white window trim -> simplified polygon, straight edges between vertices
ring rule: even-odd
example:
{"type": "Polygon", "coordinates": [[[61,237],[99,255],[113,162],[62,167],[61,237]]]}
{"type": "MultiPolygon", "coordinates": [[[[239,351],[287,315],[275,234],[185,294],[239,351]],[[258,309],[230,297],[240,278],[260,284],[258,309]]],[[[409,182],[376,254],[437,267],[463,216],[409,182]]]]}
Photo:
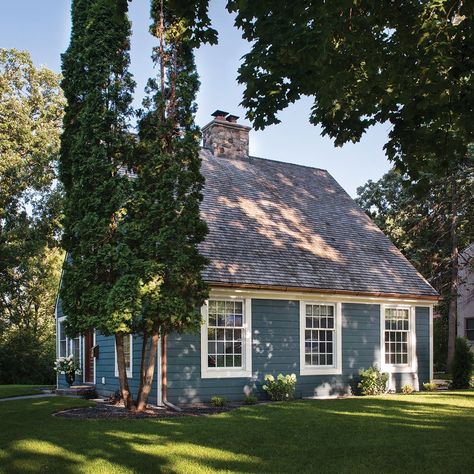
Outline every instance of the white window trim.
{"type": "Polygon", "coordinates": [[[338,375],[342,374],[342,302],[321,302],[319,303],[313,300],[300,300],[300,375],[338,375]],[[306,317],[306,304],[320,304],[331,305],[334,307],[335,321],[335,341],[334,362],[333,366],[306,366],[305,361],[305,339],[306,317]]]}
{"type": "MultiPolygon", "coordinates": [[[[133,378],[133,335],[131,334],[127,334],[130,339],[130,370],[126,369],[127,378],[133,378]]],[[[114,363],[115,371],[115,377],[118,377],[119,375],[118,371],[117,356],[115,337],[114,338],[114,345],[115,365],[114,363]]],[[[123,336],[127,338],[127,335],[123,336]]]]}
{"type": "MultiPolygon", "coordinates": [[[[57,356],[60,357],[66,357],[72,354],[73,340],[66,335],[66,355],[60,356],[60,333],[59,328],[61,323],[63,323],[67,319],[65,315],[57,319],[57,356]]],[[[78,336],[79,340],[79,352],[78,359],[79,363],[79,367],[81,370],[83,366],[82,362],[83,350],[82,344],[83,346],[83,340],[82,336],[78,336]]]]}
{"type": "MultiPolygon", "coordinates": [[[[380,304],[380,338],[381,368],[382,372],[395,373],[417,373],[418,371],[416,353],[416,316],[415,318],[416,307],[411,305],[397,304],[380,304]],[[410,328],[408,338],[408,364],[385,364],[385,315],[386,309],[409,309],[409,320],[410,328]]],[[[430,343],[433,341],[430,338],[430,343]]]]}
{"type": "Polygon", "coordinates": [[[201,313],[203,322],[201,326],[201,378],[205,379],[210,378],[229,378],[252,377],[252,335],[251,312],[251,299],[245,299],[220,296],[216,298],[210,298],[222,301],[242,301],[244,310],[243,319],[243,336],[242,340],[244,345],[242,356],[242,368],[230,368],[208,367],[208,301],[207,299],[201,309],[201,313]]]}

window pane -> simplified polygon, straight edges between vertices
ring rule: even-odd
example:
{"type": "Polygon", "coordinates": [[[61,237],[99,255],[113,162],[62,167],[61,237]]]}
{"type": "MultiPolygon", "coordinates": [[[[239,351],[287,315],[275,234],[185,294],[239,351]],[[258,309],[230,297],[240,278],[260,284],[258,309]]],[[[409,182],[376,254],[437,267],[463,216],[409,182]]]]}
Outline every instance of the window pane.
{"type": "Polygon", "coordinates": [[[130,340],[131,340],[131,336],[125,336],[123,340],[124,350],[125,361],[125,365],[127,370],[130,371],[131,367],[131,356],[130,349],[131,345],[130,340]]]}
{"type": "Polygon", "coordinates": [[[240,301],[219,301],[214,300],[209,302],[209,308],[208,325],[214,324],[215,328],[208,327],[208,367],[241,367],[242,361],[242,351],[243,303],[240,301]]]}
{"type": "Polygon", "coordinates": [[[305,338],[305,365],[320,366],[325,366],[332,365],[334,360],[334,353],[333,334],[335,330],[335,318],[334,307],[330,305],[318,304],[306,305],[306,309],[305,324],[306,328],[304,336],[305,338]]]}

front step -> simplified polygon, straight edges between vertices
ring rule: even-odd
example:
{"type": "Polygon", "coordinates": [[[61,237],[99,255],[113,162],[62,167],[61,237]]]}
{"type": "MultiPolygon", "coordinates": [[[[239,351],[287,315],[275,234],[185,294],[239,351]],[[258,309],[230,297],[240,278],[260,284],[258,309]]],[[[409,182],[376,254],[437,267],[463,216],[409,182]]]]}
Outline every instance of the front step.
{"type": "Polygon", "coordinates": [[[68,388],[60,388],[56,389],[56,394],[60,396],[66,396],[80,398],[96,398],[97,394],[95,385],[74,385],[68,388]]]}

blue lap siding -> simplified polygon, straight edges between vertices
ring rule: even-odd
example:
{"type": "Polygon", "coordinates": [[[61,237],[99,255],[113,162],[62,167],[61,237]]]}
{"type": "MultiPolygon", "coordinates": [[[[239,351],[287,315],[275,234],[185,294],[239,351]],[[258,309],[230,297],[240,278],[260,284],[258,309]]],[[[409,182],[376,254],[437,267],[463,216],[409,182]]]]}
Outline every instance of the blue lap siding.
{"type": "MultiPolygon", "coordinates": [[[[231,400],[242,400],[246,393],[252,392],[261,397],[265,396],[261,388],[265,374],[297,374],[296,397],[327,396],[350,393],[357,382],[359,370],[381,364],[380,341],[381,336],[380,319],[380,304],[342,303],[342,375],[300,375],[299,301],[286,300],[252,299],[252,378],[201,378],[201,341],[199,333],[179,335],[174,333],[168,337],[168,399],[174,403],[207,402],[214,395],[224,396],[231,400]]],[[[429,307],[416,307],[416,354],[419,373],[392,374],[392,386],[399,390],[404,383],[422,386],[430,377],[430,358],[429,307]]],[[[96,341],[100,348],[100,353],[96,363],[96,384],[99,394],[106,395],[113,393],[118,389],[118,379],[115,375],[115,353],[114,338],[97,334],[96,341]]],[[[141,347],[141,339],[136,335],[133,339],[133,373],[129,383],[135,395],[137,390],[141,347]]],[[[157,381],[156,376],[150,398],[151,403],[156,403],[157,381]]]]}

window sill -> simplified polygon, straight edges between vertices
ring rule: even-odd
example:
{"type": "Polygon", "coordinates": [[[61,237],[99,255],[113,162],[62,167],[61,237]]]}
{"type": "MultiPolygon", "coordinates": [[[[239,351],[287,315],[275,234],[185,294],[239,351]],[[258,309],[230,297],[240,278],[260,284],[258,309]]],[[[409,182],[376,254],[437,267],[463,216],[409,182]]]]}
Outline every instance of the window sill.
{"type": "Polygon", "coordinates": [[[304,367],[300,369],[300,375],[341,375],[343,370],[339,367],[304,367]]]}
{"type": "MultiPolygon", "coordinates": [[[[133,378],[132,375],[132,373],[128,371],[127,372],[127,377],[128,379],[133,378]]],[[[119,377],[118,371],[115,371],[115,377],[119,378],[117,377],[119,377]]]]}
{"type": "Polygon", "coordinates": [[[396,373],[413,373],[417,372],[417,370],[414,366],[410,365],[397,366],[391,365],[384,365],[386,366],[382,366],[381,372],[396,373]]]}
{"type": "Polygon", "coordinates": [[[241,369],[231,370],[227,369],[221,370],[223,369],[217,369],[213,370],[211,369],[209,370],[201,371],[201,379],[209,379],[232,378],[250,378],[252,375],[251,370],[241,369]]]}

